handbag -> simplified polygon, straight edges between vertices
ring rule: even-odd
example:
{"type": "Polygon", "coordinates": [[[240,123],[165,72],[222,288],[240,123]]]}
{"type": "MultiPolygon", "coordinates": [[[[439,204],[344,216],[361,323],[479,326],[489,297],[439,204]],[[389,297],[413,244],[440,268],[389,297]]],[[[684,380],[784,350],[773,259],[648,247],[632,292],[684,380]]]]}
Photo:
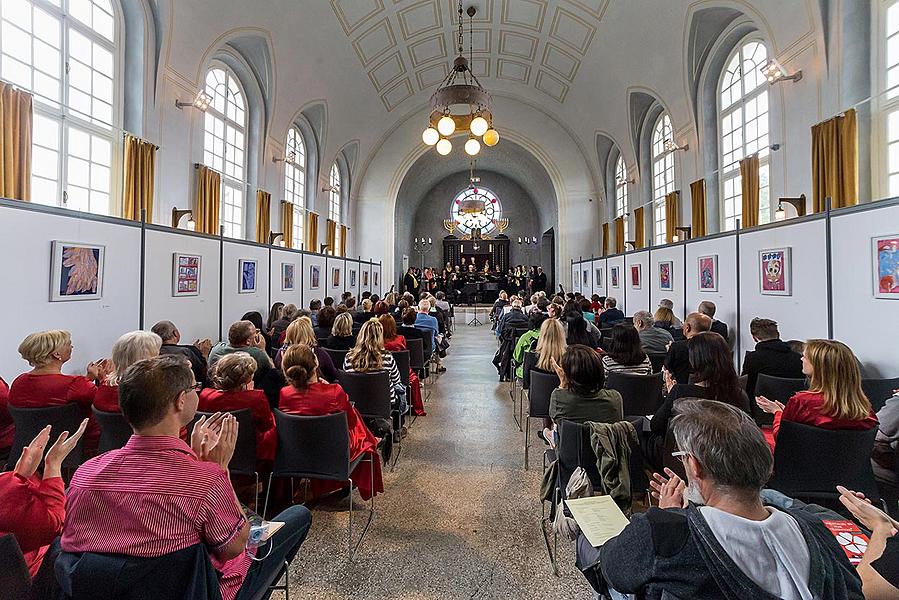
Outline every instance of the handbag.
{"type": "MultiPolygon", "coordinates": [[[[575,499],[593,496],[593,486],[586,472],[582,467],[578,466],[573,472],[566,486],[566,499],[575,499]]],[[[557,506],[556,513],[556,518],[553,524],[553,529],[556,534],[567,537],[568,541],[573,541],[577,539],[580,529],[574,518],[567,515],[565,511],[564,500],[560,499],[557,506]]]]}

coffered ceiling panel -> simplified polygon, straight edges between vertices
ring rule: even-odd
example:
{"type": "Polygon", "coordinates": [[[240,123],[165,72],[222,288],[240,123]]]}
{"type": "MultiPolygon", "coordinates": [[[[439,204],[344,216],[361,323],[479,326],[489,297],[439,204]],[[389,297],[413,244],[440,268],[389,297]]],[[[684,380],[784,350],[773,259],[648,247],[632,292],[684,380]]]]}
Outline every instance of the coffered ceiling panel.
{"type": "Polygon", "coordinates": [[[550,69],[572,83],[580,65],[580,60],[569,52],[558,46],[547,42],[542,59],[542,65],[550,69]]]}
{"type": "Polygon", "coordinates": [[[550,29],[550,36],[554,39],[567,43],[582,53],[586,53],[597,29],[586,20],[569,11],[558,8],[555,13],[550,29]]]}
{"type": "Polygon", "coordinates": [[[558,101],[563,103],[570,87],[558,78],[546,71],[540,69],[535,81],[535,87],[544,92],[558,101]]]}
{"type": "Polygon", "coordinates": [[[536,37],[525,34],[514,33],[509,31],[502,31],[500,35],[499,54],[505,56],[510,56],[520,58],[524,58],[533,62],[539,40],[536,37]]]}
{"type": "Polygon", "coordinates": [[[440,83],[448,74],[449,66],[444,63],[439,63],[423,69],[416,72],[416,77],[420,90],[425,90],[440,83]]]}
{"type": "Polygon", "coordinates": [[[398,78],[405,74],[406,70],[402,59],[399,53],[395,52],[386,59],[377,65],[369,72],[369,76],[377,89],[381,90],[398,78]]]}
{"type": "Polygon", "coordinates": [[[392,111],[396,107],[405,100],[413,95],[414,91],[411,82],[408,77],[399,81],[382,94],[381,99],[388,111],[392,111]]]}
{"type": "Polygon", "coordinates": [[[523,83],[527,83],[530,75],[530,66],[526,63],[505,59],[497,59],[497,78],[512,81],[523,83]]]}
{"type": "Polygon", "coordinates": [[[331,0],[331,5],[345,33],[348,35],[354,31],[365,21],[382,10],[384,7],[382,0],[331,0]]]}
{"type": "Polygon", "coordinates": [[[503,0],[502,25],[508,25],[521,26],[539,32],[542,28],[545,13],[548,2],[539,0],[503,0]]]}
{"type": "Polygon", "coordinates": [[[406,40],[414,37],[418,34],[442,30],[442,17],[440,12],[439,3],[435,0],[422,0],[422,1],[401,10],[397,14],[403,35],[406,40]]]}
{"type": "Polygon", "coordinates": [[[360,35],[352,44],[363,65],[367,65],[396,46],[396,41],[391,27],[389,22],[386,18],[379,21],[360,35]]]}
{"type": "Polygon", "coordinates": [[[449,60],[444,34],[437,34],[437,35],[426,37],[415,42],[408,47],[413,66],[418,67],[435,60],[439,60],[448,64],[449,60]]]}

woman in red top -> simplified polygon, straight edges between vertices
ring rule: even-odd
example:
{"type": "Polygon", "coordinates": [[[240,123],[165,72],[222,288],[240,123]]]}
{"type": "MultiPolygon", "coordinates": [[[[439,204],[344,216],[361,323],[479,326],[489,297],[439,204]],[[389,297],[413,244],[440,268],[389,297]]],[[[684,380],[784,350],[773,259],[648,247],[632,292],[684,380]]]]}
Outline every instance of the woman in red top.
{"type": "Polygon", "coordinates": [[[9,388],[4,380],[0,377],[0,455],[8,453],[11,448],[15,430],[13,422],[7,408],[9,393],[9,388]]]}
{"type": "MultiPolygon", "coordinates": [[[[403,351],[408,349],[405,337],[397,333],[396,320],[388,314],[384,314],[378,318],[383,327],[384,343],[385,349],[390,352],[403,351]]],[[[422,416],[426,415],[422,399],[420,379],[414,371],[410,369],[410,375],[409,382],[411,390],[411,401],[413,414],[417,416],[422,416]]]]}
{"type": "Polygon", "coordinates": [[[855,356],[845,344],[831,340],[814,339],[807,342],[802,357],[802,370],[810,379],[809,390],[796,393],[785,406],[779,402],[769,400],[762,396],[756,398],[757,405],[766,412],[774,414],[773,433],[776,440],[782,419],[833,430],[866,430],[876,426],[878,422],[870,404],[861,387],[861,376],[855,356]]]}
{"type": "Polygon", "coordinates": [[[75,403],[82,407],[84,416],[90,418],[85,436],[85,444],[88,450],[96,448],[99,437],[99,428],[92,417],[91,408],[97,389],[95,380],[105,380],[107,375],[107,361],[103,360],[89,363],[86,371],[87,376],[62,374],[62,366],[72,357],[73,347],[70,332],[62,330],[51,330],[30,334],[20,345],[17,352],[33,367],[32,371],[21,374],[12,383],[9,394],[9,405],[17,407],[34,408],[65,405],[71,403],[75,403]]]}
{"type": "MultiPolygon", "coordinates": [[[[318,364],[315,353],[306,345],[292,345],[283,353],[282,367],[289,384],[281,390],[279,409],[285,413],[309,416],[318,416],[346,412],[350,441],[350,459],[354,460],[364,452],[369,454],[370,461],[361,461],[351,474],[351,478],[359,490],[361,497],[366,500],[384,491],[380,459],[377,449],[379,441],[367,428],[358,412],[350,403],[347,395],[339,384],[329,384],[320,381],[318,364]]],[[[313,480],[313,492],[316,497],[339,488],[340,482],[313,480]]]]}
{"type": "Polygon", "coordinates": [[[270,461],[274,459],[277,442],[277,434],[273,415],[265,394],[262,390],[255,390],[253,380],[257,367],[255,359],[246,352],[236,352],[224,356],[216,362],[211,377],[214,388],[203,388],[199,394],[198,410],[210,413],[250,409],[253,418],[256,435],[256,452],[258,460],[270,461]]]}
{"type": "Polygon", "coordinates": [[[138,361],[155,357],[159,355],[162,342],[161,338],[155,333],[140,330],[125,333],[114,343],[111,353],[111,365],[113,372],[100,384],[94,397],[93,404],[96,409],[103,412],[117,413],[121,412],[119,404],[118,391],[118,380],[125,370],[138,361]]]}

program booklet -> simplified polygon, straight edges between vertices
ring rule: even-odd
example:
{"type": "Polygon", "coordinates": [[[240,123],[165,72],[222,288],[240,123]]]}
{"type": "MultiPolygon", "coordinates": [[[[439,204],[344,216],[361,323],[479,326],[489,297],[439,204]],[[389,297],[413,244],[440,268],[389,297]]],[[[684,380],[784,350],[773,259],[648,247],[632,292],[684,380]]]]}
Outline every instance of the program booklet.
{"type": "Polygon", "coordinates": [[[831,531],[846,554],[851,564],[856,567],[860,563],[869,543],[869,536],[862,531],[855,523],[849,520],[822,520],[823,524],[831,531]]]}

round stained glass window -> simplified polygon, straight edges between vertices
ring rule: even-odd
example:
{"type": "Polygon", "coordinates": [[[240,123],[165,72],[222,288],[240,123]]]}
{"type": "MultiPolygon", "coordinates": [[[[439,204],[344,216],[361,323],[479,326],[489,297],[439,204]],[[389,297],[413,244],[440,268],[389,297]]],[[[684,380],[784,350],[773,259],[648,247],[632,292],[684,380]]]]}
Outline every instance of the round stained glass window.
{"type": "Polygon", "coordinates": [[[452,202],[451,211],[451,218],[456,224],[457,231],[463,235],[469,234],[475,229],[480,228],[483,234],[489,234],[496,229],[496,220],[501,218],[502,212],[499,200],[493,192],[483,187],[469,187],[458,194],[452,202]]]}

